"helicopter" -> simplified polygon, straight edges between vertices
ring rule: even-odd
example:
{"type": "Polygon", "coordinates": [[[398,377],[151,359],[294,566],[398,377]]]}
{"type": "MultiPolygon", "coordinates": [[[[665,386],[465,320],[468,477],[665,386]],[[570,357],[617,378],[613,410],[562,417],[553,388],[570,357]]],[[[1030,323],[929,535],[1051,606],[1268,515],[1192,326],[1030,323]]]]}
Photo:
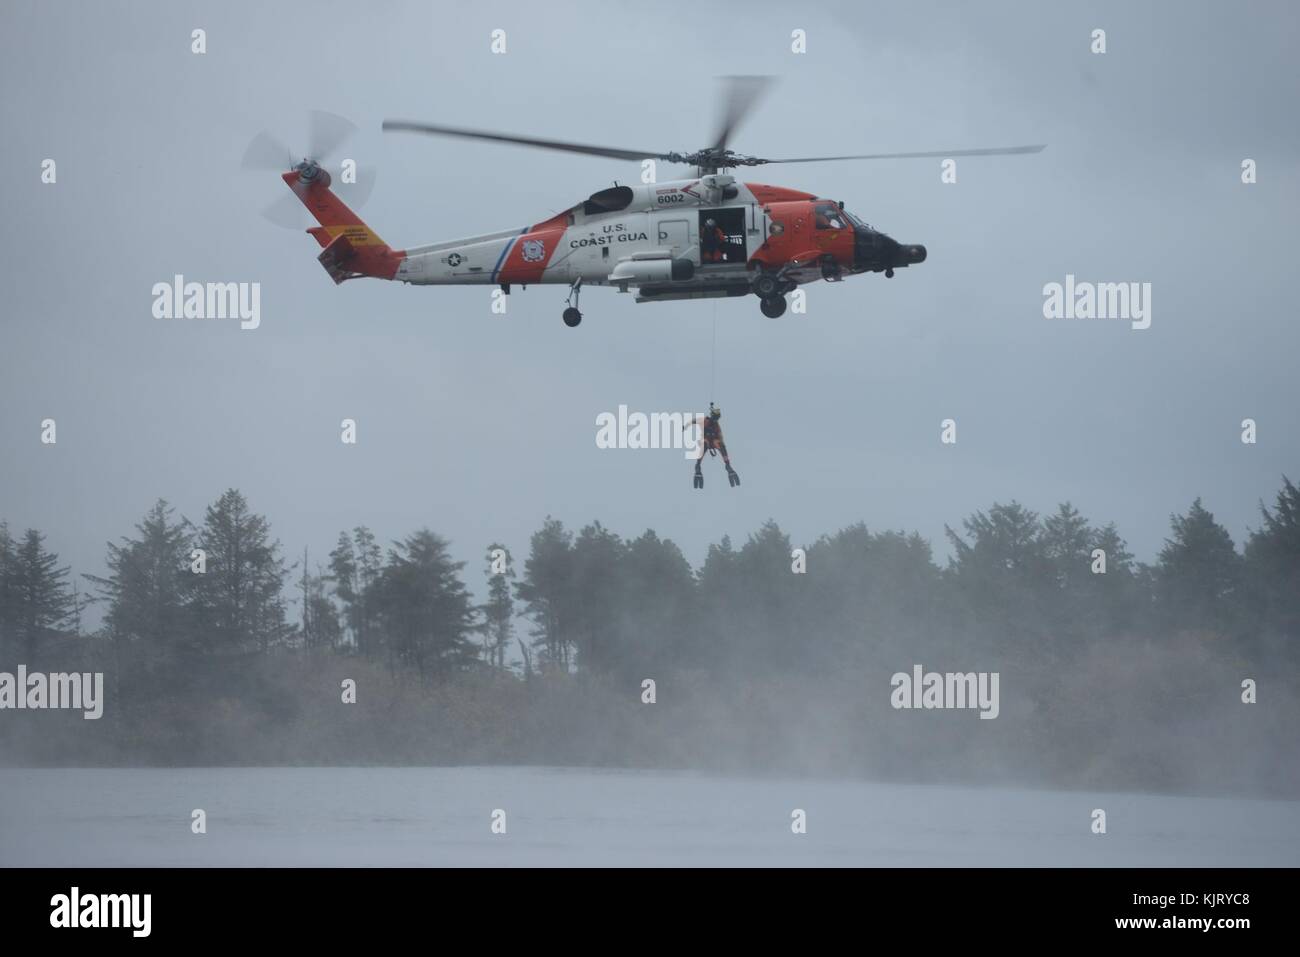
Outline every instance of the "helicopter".
{"type": "Polygon", "coordinates": [[[788,187],[738,181],[730,171],[744,167],[833,161],[1026,154],[1042,151],[1043,145],[936,151],[767,159],[735,152],[729,146],[733,133],[770,83],[771,77],[726,77],[720,124],[710,146],[687,153],[625,149],[399,120],[384,120],[382,130],[472,139],[619,160],[654,160],[694,167],[694,176],[678,180],[606,187],[548,219],[527,226],[398,250],[388,245],[331,190],[331,174],[322,166],[324,148],[294,164],[281,178],[320,225],[306,230],[323,247],[318,259],[335,283],[366,276],[418,285],[496,285],[507,295],[515,285],[562,284],[570,287],[561,318],[569,328],[580,324],[579,297],[583,286],[607,286],[634,295],[637,303],[755,295],[765,316],[776,319],[786,311],[786,295],[803,283],[840,280],[873,272],[892,278],[896,270],[925,262],[926,246],[902,243],[872,227],[839,202],[788,187]]]}

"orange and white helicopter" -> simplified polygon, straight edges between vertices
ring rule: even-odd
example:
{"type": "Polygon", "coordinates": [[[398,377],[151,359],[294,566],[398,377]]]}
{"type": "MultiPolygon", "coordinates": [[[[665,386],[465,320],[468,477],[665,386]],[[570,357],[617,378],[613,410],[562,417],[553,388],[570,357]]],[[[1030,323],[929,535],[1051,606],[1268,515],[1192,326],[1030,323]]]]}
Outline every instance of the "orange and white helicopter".
{"type": "MultiPolygon", "coordinates": [[[[972,156],[1039,152],[1043,145],[770,160],[734,153],[726,144],[765,86],[767,77],[731,77],[727,88],[721,124],[712,146],[688,153],[620,149],[403,121],[384,121],[384,129],[491,141],[621,160],[658,160],[695,167],[695,176],[682,180],[605,188],[553,217],[528,226],[399,250],[389,246],[331,190],[331,175],[321,166],[322,154],[338,143],[316,144],[317,154],[294,165],[281,177],[320,224],[307,230],[324,249],[318,258],[335,283],[368,276],[421,285],[497,285],[508,295],[513,285],[564,284],[570,287],[562,319],[570,328],[582,321],[577,302],[583,285],[612,286],[625,293],[634,290],[637,303],[757,295],[764,315],[778,318],[786,309],[785,295],[802,283],[880,272],[892,278],[896,269],[925,261],[925,246],[901,243],[871,227],[839,203],[791,188],[738,181],[725,171],[739,167],[843,160],[972,156]]],[[[284,156],[281,147],[255,143],[244,164],[256,168],[262,155],[284,156]]]]}

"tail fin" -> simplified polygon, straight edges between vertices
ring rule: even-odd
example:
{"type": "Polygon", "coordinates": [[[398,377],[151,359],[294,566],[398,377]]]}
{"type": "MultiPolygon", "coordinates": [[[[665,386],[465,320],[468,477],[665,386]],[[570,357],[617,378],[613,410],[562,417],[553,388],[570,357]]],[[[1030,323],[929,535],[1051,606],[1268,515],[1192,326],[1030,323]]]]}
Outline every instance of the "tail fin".
{"type": "Polygon", "coordinates": [[[283,174],[284,181],[321,225],[307,230],[325,251],[318,257],[336,283],[363,276],[393,279],[405,253],[393,250],[336,195],[329,188],[330,178],[325,171],[316,168],[306,177],[303,170],[294,170],[283,174]]]}

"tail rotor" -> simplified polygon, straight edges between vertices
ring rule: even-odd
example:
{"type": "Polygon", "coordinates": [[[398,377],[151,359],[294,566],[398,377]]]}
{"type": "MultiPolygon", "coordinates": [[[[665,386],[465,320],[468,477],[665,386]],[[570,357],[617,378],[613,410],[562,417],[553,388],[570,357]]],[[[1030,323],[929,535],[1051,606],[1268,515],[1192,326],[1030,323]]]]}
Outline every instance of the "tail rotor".
{"type": "MultiPolygon", "coordinates": [[[[357,131],[357,126],[343,116],[323,111],[311,111],[307,118],[307,155],[301,158],[270,131],[259,132],[247,146],[240,167],[247,171],[283,173],[297,171],[303,184],[321,178],[347,206],[355,210],[364,204],[372,192],[377,178],[377,170],[374,166],[357,164],[354,159],[344,156],[335,160],[336,156],[357,131]]],[[[299,230],[306,228],[311,219],[295,191],[281,196],[262,210],[262,216],[277,226],[299,230]]]]}

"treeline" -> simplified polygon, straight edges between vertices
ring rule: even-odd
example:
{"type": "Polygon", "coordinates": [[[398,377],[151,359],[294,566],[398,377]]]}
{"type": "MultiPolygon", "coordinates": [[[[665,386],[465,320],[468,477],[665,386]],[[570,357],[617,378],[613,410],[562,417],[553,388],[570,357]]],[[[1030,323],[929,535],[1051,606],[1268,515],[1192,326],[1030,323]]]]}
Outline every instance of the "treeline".
{"type": "Polygon", "coordinates": [[[81,587],[35,529],[17,537],[0,522],[0,646],[8,657],[37,655],[43,640],[80,634],[87,604],[103,606],[102,625],[89,637],[146,647],[161,655],[218,655],[303,647],[362,655],[433,678],[482,667],[637,674],[649,667],[816,671],[840,667],[861,640],[951,630],[1057,656],[1099,640],[1137,633],[1149,638],[1192,632],[1210,633],[1244,651],[1296,652],[1300,628],[1300,490],[1285,477],[1273,505],[1260,505],[1260,523],[1240,549],[1199,499],[1171,520],[1170,535],[1154,564],[1135,562],[1114,524],[1096,526],[1066,503],[1045,518],[1017,503],[994,505],[946,531],[953,555],[941,569],[921,536],[854,525],[804,546],[801,558],[779,525],[768,521],[738,548],[725,536],[694,570],[674,543],[650,530],[626,540],[596,521],[575,532],[549,517],[533,536],[521,574],[505,545],[488,545],[483,568],[487,601],[476,606],[447,540],[425,528],[383,547],[368,527],[341,533],[325,563],[288,562],[265,517],[253,512],[240,491],[228,490],[193,524],[160,500],[128,536],[107,546],[106,575],[84,575],[81,587]],[[528,622],[527,635],[516,634],[519,616],[528,622]]]}
{"type": "Polygon", "coordinates": [[[392,544],[385,559],[373,534],[364,527],[340,536],[339,547],[330,555],[328,570],[288,562],[265,517],[252,512],[241,492],[231,489],[208,507],[200,525],[178,516],[165,500],[158,501],[135,528],[135,534],[107,544],[106,575],[82,575],[90,588],[82,593],[37,530],[28,530],[20,541],[0,522],[0,647],[10,659],[16,654],[37,658],[43,641],[80,635],[84,608],[97,602],[105,609],[101,627],[88,637],[106,640],[121,649],[136,649],[158,658],[190,662],[205,656],[236,656],[294,648],[324,648],[378,656],[426,675],[469,668],[478,656],[472,637],[483,627],[460,575],[464,565],[451,561],[447,541],[424,529],[392,544]]]}
{"type": "MultiPolygon", "coordinates": [[[[349,659],[425,695],[472,687],[475,714],[444,716],[430,735],[448,735],[447,721],[483,721],[484,735],[529,718],[537,694],[634,695],[645,677],[694,697],[744,703],[726,719],[741,721],[759,690],[843,715],[835,733],[854,735],[855,695],[876,699],[889,674],[919,663],[943,670],[1003,670],[1020,705],[1017,742],[1026,762],[1055,760],[1045,730],[1123,736],[1089,701],[1089,689],[1132,681],[1140,658],[1170,700],[1197,693],[1208,662],[1241,677],[1263,673],[1294,690],[1300,649],[1300,490],[1285,476],[1273,503],[1260,505],[1260,522],[1240,548],[1199,500],[1171,519],[1169,537],[1153,564],[1137,562],[1113,524],[1094,524],[1066,503],[1044,516],[1013,502],[978,511],[947,532],[952,555],[942,567],[920,535],[853,525],[796,549],[786,533],[769,521],[738,545],[724,537],[694,569],[673,542],[651,531],[626,539],[596,522],[574,531],[549,517],[533,535],[522,565],[498,542],[483,551],[483,602],[475,603],[447,540],[425,528],[384,546],[365,526],[342,533],[322,561],[289,560],[265,519],[235,489],[226,492],[193,524],[160,500],[128,536],[108,545],[103,575],[72,576],[33,529],[18,537],[0,523],[0,669],[90,650],[116,670],[116,693],[140,717],[132,733],[147,736],[148,703],[181,686],[192,694],[223,694],[215,682],[275,669],[268,661],[349,659]],[[85,606],[100,605],[103,623],[84,635],[85,606]]],[[[548,760],[555,751],[518,739],[509,760],[548,760]]],[[[887,765],[882,751],[852,750],[854,771],[887,765]]],[[[606,740],[598,752],[636,762],[637,751],[606,740]]],[[[890,768],[908,773],[908,756],[899,750],[890,768]]],[[[1153,732],[1163,716],[1146,715],[1153,732]]]]}

